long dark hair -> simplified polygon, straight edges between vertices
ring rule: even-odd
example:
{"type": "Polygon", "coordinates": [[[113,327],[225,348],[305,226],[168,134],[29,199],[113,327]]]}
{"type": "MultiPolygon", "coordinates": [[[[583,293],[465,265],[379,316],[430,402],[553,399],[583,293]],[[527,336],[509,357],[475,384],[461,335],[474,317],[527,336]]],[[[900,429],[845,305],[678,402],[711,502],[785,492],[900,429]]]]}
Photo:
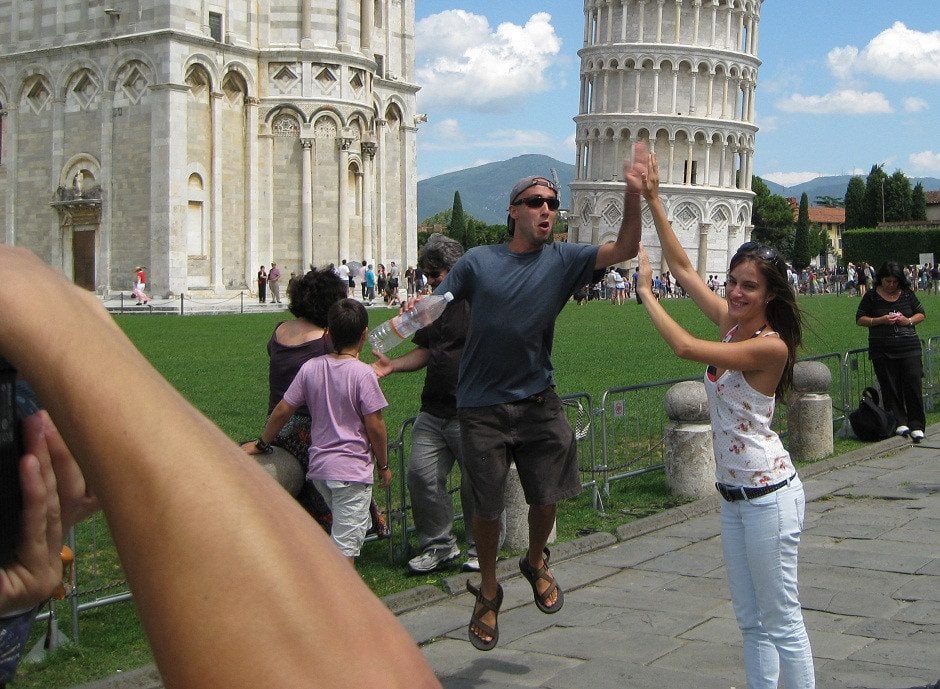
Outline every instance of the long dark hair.
{"type": "Polygon", "coordinates": [[[784,399],[793,382],[793,371],[797,358],[797,351],[802,344],[803,314],[796,302],[794,293],[787,279],[786,266],[776,253],[763,246],[753,249],[736,253],[730,263],[729,272],[744,261],[752,262],[764,278],[771,298],[766,307],[767,320],[771,328],[777,332],[788,348],[787,361],[775,391],[777,400],[784,399]]]}

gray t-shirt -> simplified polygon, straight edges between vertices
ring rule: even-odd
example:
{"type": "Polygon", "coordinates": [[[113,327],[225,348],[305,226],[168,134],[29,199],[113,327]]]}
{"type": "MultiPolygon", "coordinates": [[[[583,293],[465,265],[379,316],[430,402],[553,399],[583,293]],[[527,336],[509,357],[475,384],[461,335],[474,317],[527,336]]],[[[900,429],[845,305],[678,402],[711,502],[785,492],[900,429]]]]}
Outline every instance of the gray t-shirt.
{"type": "Polygon", "coordinates": [[[551,354],[555,320],[575,289],[591,280],[598,246],[583,244],[551,243],[534,252],[512,253],[506,244],[481,246],[470,249],[453,267],[435,293],[452,292],[456,300],[465,299],[470,303],[470,325],[460,365],[457,393],[457,408],[485,406],[519,400],[539,392],[554,384],[551,354]]]}

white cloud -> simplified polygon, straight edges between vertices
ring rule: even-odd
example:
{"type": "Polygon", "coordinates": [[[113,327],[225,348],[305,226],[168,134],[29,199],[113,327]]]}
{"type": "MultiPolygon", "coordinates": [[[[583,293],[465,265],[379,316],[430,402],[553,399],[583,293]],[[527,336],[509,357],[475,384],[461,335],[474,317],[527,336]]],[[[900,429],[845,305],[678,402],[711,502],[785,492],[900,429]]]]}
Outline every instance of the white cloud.
{"type": "Polygon", "coordinates": [[[903,104],[905,111],[910,112],[919,112],[928,109],[928,104],[926,100],[918,97],[909,97],[904,99],[903,104]]]}
{"type": "Polygon", "coordinates": [[[769,116],[765,118],[758,118],[756,123],[760,131],[767,132],[775,131],[778,126],[779,119],[774,116],[769,116]]]}
{"type": "Polygon", "coordinates": [[[883,94],[876,92],[865,92],[849,89],[843,89],[819,96],[806,96],[799,94],[794,94],[776,103],[777,107],[784,111],[791,112],[801,112],[813,114],[879,114],[892,113],[893,109],[883,94]]]}
{"type": "Polygon", "coordinates": [[[421,90],[418,95],[420,106],[461,105],[477,109],[490,109],[508,106],[513,99],[546,90],[551,86],[545,74],[560,51],[561,43],[551,23],[551,15],[544,12],[535,13],[523,26],[506,22],[492,30],[486,17],[459,10],[448,10],[420,20],[416,25],[416,45],[419,49],[416,74],[421,90]]]}
{"type": "Polygon", "coordinates": [[[927,173],[940,173],[940,153],[931,151],[924,151],[909,155],[909,161],[913,169],[918,172],[927,173]]]}
{"type": "Polygon", "coordinates": [[[787,187],[796,185],[816,178],[821,176],[825,176],[825,173],[815,172],[776,172],[759,175],[762,179],[771,181],[787,187]]]}
{"type": "Polygon", "coordinates": [[[830,69],[837,78],[845,79],[854,72],[865,73],[897,81],[940,81],[940,31],[922,32],[907,28],[903,22],[898,21],[876,36],[860,51],[854,45],[831,49],[827,57],[830,69]]]}

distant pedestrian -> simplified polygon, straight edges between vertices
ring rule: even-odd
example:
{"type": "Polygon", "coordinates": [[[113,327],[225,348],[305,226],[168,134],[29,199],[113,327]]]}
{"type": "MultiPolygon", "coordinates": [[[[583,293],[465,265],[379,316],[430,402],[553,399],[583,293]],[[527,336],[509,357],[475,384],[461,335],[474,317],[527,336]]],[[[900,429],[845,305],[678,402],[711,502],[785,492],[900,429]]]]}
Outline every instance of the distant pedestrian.
{"type": "Polygon", "coordinates": [[[267,272],[265,266],[262,264],[257,274],[257,280],[259,303],[266,303],[267,272]]]}
{"type": "Polygon", "coordinates": [[[137,300],[136,305],[144,305],[148,304],[150,299],[145,292],[147,279],[145,269],[143,266],[135,266],[135,273],[133,295],[137,300]]]}
{"type": "Polygon", "coordinates": [[[272,262],[267,277],[268,286],[270,287],[272,303],[281,303],[280,294],[280,283],[281,273],[277,266],[276,262],[272,262]]]}

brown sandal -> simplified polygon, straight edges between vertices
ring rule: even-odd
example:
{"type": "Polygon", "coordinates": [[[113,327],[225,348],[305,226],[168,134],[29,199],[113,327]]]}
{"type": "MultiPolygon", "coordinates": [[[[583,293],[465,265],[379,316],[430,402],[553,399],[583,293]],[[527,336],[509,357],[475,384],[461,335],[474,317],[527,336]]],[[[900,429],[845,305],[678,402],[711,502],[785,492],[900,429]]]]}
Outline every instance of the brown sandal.
{"type": "Polygon", "coordinates": [[[543,613],[550,614],[558,612],[564,604],[564,594],[552,575],[548,572],[550,553],[549,549],[545,547],[542,567],[535,569],[529,563],[527,553],[520,558],[519,567],[521,572],[531,585],[535,603],[543,613]],[[550,583],[543,593],[539,593],[537,585],[538,578],[550,583]],[[545,601],[549,599],[554,591],[557,591],[557,597],[554,604],[548,605],[545,601]]]}
{"type": "Polygon", "coordinates": [[[503,588],[498,583],[496,598],[492,600],[485,598],[482,592],[482,586],[478,588],[474,586],[467,580],[465,589],[475,595],[476,599],[468,630],[469,639],[472,645],[479,650],[484,651],[492,650],[497,645],[499,634],[497,619],[492,627],[482,621],[482,617],[488,612],[493,612],[497,617],[503,600],[503,588]],[[488,641],[485,641],[474,633],[474,629],[492,638],[488,641]]]}

